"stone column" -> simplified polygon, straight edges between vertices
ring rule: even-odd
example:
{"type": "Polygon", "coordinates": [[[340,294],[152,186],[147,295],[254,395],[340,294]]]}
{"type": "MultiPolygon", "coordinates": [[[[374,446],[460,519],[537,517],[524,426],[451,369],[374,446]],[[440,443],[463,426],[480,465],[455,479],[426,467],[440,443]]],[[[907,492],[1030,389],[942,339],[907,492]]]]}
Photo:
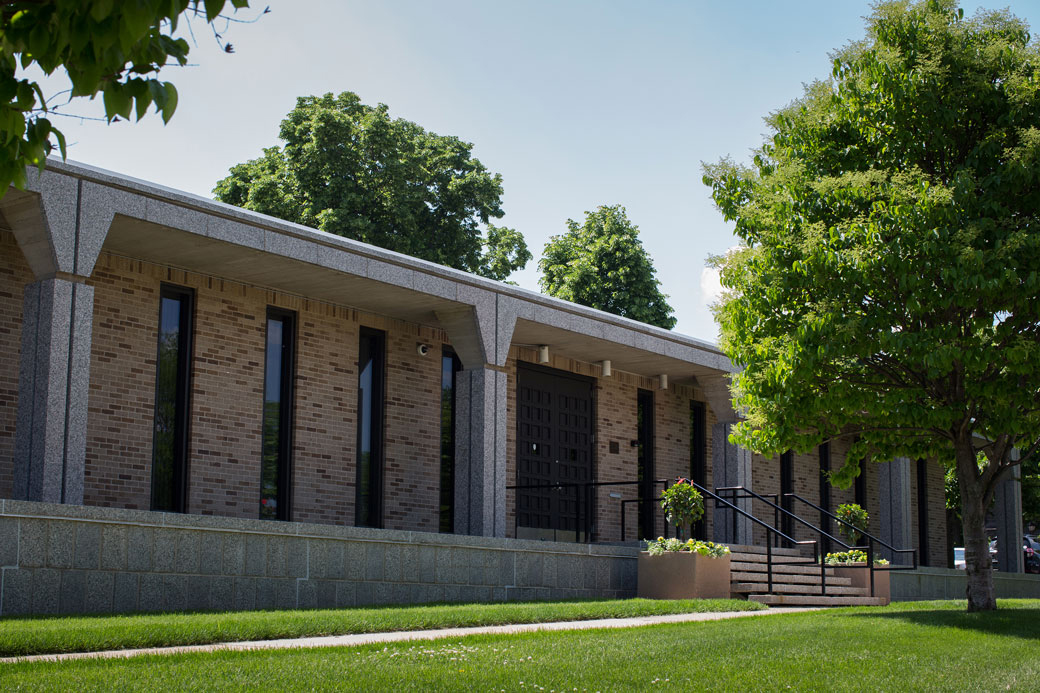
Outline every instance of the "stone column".
{"type": "Polygon", "coordinates": [[[455,532],[461,534],[504,537],[506,533],[506,448],[507,374],[489,367],[459,371],[456,377],[456,442],[455,532]]]}
{"type": "Polygon", "coordinates": [[[515,301],[480,289],[471,288],[459,293],[459,298],[470,304],[452,310],[438,311],[437,316],[462,363],[463,370],[456,374],[455,404],[456,418],[454,527],[457,534],[506,537],[507,433],[508,379],[504,368],[516,319],[515,301]]]}
{"type": "Polygon", "coordinates": [[[29,169],[26,191],[10,188],[0,202],[0,211],[12,231],[36,281],[24,288],[19,390],[15,444],[13,496],[18,499],[82,505],[94,289],[84,283],[91,275],[118,205],[134,195],[48,168],[42,173],[29,169]]]}
{"type": "Polygon", "coordinates": [[[1022,527],[1021,470],[1020,466],[1015,466],[1010,477],[998,485],[995,492],[994,507],[993,513],[997,532],[997,552],[998,570],[1007,573],[1024,573],[1024,565],[1022,527]]]}
{"type": "MultiPolygon", "coordinates": [[[[713,485],[715,489],[724,487],[743,486],[750,489],[752,484],[751,452],[729,442],[729,436],[732,427],[732,423],[717,423],[712,427],[713,453],[713,485]]],[[[749,545],[753,543],[752,524],[750,519],[728,508],[713,509],[713,541],[730,544],[749,545]]],[[[734,503],[745,512],[751,512],[751,499],[742,499],[734,503]]],[[[715,492],[728,500],[727,494],[715,492]]]]}
{"type": "MultiPolygon", "coordinates": [[[[900,457],[879,466],[880,534],[879,538],[897,549],[913,548],[911,504],[911,462],[908,458],[900,457]]],[[[881,549],[881,556],[895,564],[910,564],[912,560],[911,554],[893,554],[891,550],[881,549]]]]}
{"type": "Polygon", "coordinates": [[[64,278],[49,278],[27,285],[24,295],[20,373],[14,468],[14,499],[75,504],[83,504],[88,391],[94,291],[91,286],[64,278]]]}

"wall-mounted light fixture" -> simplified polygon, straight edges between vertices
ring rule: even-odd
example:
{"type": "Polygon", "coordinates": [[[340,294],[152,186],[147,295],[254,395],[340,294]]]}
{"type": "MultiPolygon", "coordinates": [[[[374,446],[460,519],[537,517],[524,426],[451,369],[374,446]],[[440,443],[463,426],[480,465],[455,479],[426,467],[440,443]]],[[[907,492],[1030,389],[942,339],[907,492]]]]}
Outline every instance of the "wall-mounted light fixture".
{"type": "Polygon", "coordinates": [[[664,390],[668,390],[668,374],[661,374],[659,377],[660,389],[664,390]]]}
{"type": "Polygon", "coordinates": [[[549,353],[549,349],[548,345],[538,345],[538,363],[542,364],[546,364],[550,362],[549,353]]]}
{"type": "Polygon", "coordinates": [[[604,360],[600,362],[602,374],[601,372],[602,377],[610,377],[612,373],[612,365],[610,360],[604,360]]]}
{"type": "Polygon", "coordinates": [[[428,355],[430,348],[428,344],[423,343],[419,343],[416,348],[418,355],[422,356],[424,357],[428,355]]]}

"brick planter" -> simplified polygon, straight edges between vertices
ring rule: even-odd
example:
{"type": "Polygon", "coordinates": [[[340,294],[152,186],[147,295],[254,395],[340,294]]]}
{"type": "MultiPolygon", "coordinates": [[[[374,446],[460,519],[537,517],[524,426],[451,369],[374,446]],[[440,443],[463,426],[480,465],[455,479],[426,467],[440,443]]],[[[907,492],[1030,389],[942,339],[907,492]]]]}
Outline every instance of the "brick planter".
{"type": "Polygon", "coordinates": [[[638,597],[656,599],[725,598],[730,598],[730,555],[714,558],[691,552],[668,552],[653,557],[647,552],[640,552],[638,559],[638,597]]]}
{"type": "MultiPolygon", "coordinates": [[[[833,567],[835,577],[850,578],[852,582],[851,586],[866,589],[869,597],[870,581],[870,572],[865,563],[852,565],[838,566],[833,567]]],[[[891,602],[890,574],[888,570],[882,569],[874,571],[874,596],[883,599],[886,605],[891,602]]]]}

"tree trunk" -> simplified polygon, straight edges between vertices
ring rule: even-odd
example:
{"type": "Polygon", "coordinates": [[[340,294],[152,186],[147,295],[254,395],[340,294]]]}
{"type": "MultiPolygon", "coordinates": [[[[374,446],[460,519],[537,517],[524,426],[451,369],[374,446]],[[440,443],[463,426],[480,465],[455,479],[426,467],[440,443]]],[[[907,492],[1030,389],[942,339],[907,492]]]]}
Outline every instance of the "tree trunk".
{"type": "Polygon", "coordinates": [[[985,532],[985,519],[988,503],[979,475],[974,449],[969,439],[955,441],[957,472],[962,504],[962,525],[965,544],[966,592],[969,612],[995,610],[996,602],[988,538],[985,532]]]}
{"type": "Polygon", "coordinates": [[[991,559],[989,549],[989,540],[985,531],[985,509],[981,502],[971,503],[971,510],[968,502],[963,502],[962,513],[962,523],[965,542],[965,562],[967,585],[968,612],[992,610],[996,609],[995,592],[991,559]]]}

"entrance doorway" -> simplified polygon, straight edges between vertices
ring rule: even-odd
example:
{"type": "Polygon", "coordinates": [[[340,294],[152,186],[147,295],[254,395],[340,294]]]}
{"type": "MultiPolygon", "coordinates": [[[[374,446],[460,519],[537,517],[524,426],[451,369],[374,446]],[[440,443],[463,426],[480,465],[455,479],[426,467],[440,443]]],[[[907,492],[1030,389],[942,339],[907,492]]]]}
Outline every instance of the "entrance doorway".
{"type": "Polygon", "coordinates": [[[552,369],[519,364],[517,372],[517,482],[516,503],[518,538],[564,541],[586,541],[589,528],[586,520],[591,517],[591,496],[581,484],[592,481],[593,400],[591,379],[552,369]]]}

